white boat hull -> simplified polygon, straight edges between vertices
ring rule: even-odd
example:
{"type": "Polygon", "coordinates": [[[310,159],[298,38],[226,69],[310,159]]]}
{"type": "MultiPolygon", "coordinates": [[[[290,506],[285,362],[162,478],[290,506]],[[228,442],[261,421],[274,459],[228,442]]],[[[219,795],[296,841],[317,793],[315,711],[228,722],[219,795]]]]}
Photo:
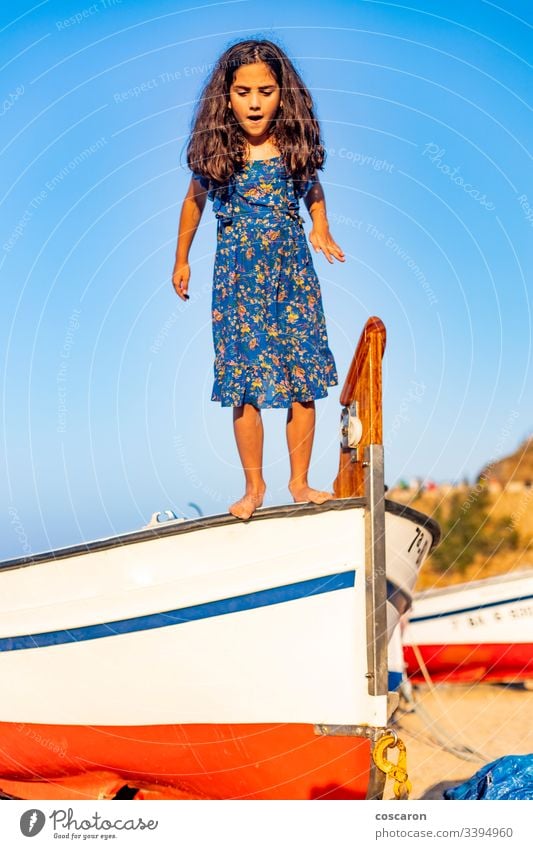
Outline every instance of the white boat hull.
{"type": "MultiPolygon", "coordinates": [[[[72,549],[30,565],[8,564],[1,572],[0,675],[12,685],[5,690],[0,709],[0,721],[84,725],[129,726],[177,723],[301,723],[347,725],[386,725],[387,697],[368,695],[366,640],[364,509],[356,499],[345,499],[317,509],[304,504],[262,510],[247,524],[223,517],[168,523],[164,527],[95,543],[78,553],[72,549]]],[[[386,517],[387,575],[406,607],[420,563],[432,544],[432,530],[418,513],[389,508],[386,517]]],[[[389,637],[397,624],[403,606],[389,602],[387,612],[389,637]]]]}
{"type": "Polygon", "coordinates": [[[437,680],[459,681],[498,680],[516,681],[533,678],[533,569],[528,569],[465,584],[454,585],[444,589],[421,593],[415,596],[408,623],[403,635],[404,650],[409,673],[415,679],[421,679],[420,657],[431,677],[437,680]]]}

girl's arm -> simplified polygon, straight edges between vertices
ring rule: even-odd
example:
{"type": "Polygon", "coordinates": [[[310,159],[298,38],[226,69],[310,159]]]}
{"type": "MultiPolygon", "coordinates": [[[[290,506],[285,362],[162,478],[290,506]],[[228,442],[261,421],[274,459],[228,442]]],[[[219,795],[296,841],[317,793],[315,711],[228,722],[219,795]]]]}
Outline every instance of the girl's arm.
{"type": "Polygon", "coordinates": [[[313,222],[313,226],[309,235],[309,239],[316,252],[322,251],[331,264],[334,257],[343,262],[345,261],[345,256],[343,251],[334,240],[329,230],[329,225],[326,212],[325,197],[321,184],[317,180],[305,196],[304,200],[313,222]]]}
{"type": "Polygon", "coordinates": [[[172,278],[173,285],[178,296],[183,300],[189,299],[188,288],[190,276],[190,269],[188,261],[189,250],[193,240],[206,203],[207,193],[198,180],[191,178],[187,193],[184,199],[180,215],[175,263],[172,278]]]}

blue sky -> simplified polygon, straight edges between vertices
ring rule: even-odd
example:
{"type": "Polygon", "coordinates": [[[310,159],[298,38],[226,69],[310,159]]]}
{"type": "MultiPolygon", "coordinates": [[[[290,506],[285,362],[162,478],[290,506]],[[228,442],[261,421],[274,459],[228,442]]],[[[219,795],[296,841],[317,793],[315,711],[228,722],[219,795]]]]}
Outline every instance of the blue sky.
{"type": "MultiPolygon", "coordinates": [[[[279,2],[179,3],[99,0],[93,3],[48,1],[37,4],[11,2],[1,8],[3,82],[0,262],[3,302],[0,318],[3,372],[1,558],[91,539],[143,526],[154,510],[172,508],[180,515],[194,515],[191,501],[208,513],[222,512],[242,491],[242,473],[234,443],[230,411],[210,401],[213,357],[210,318],[210,292],[215,243],[215,219],[208,208],[191,249],[191,301],[182,303],[170,284],[180,206],[189,181],[184,155],[193,106],[210,66],[236,38],[271,37],[287,51],[312,91],[328,154],[322,178],[332,233],[347,255],[346,263],[330,265],[322,255],[312,255],[322,288],[330,341],[342,381],[367,316],[380,315],[389,332],[384,364],[386,482],[416,476],[443,481],[475,476],[485,463],[513,450],[532,431],[531,294],[533,195],[531,160],[531,5],[524,2],[361,2],[309,4],[279,2]]],[[[339,385],[318,406],[311,484],[331,487],[338,463],[339,385]]],[[[265,411],[267,504],[289,501],[284,411],[265,411]]]]}

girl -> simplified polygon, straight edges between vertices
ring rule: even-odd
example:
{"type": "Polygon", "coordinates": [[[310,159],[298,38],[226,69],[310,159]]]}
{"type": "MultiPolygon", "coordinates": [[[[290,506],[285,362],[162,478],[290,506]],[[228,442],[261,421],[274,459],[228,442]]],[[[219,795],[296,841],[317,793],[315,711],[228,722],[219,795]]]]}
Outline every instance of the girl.
{"type": "Polygon", "coordinates": [[[338,380],[334,358],[329,348],[320,288],[299,214],[299,198],[303,196],[313,222],[310,239],[315,251],[322,251],[331,264],[334,258],[344,262],[344,253],[329,233],[324,194],[315,172],[323,167],[324,153],[311,96],[286,54],[271,41],[243,40],[224,52],[207,82],[195,110],[186,158],[193,175],[181,211],[173,284],[179,297],[187,300],[190,275],[188,253],[208,197],[218,220],[212,303],[213,337],[215,351],[213,399],[233,408],[234,433],[247,484],[244,496],[228,508],[231,514],[247,520],[262,503],[266,487],[262,473],[263,435],[261,408],[288,407],[286,431],[291,470],[289,489],[294,500],[321,503],[335,496],[309,487],[307,478],[314,435],[316,399],[325,397],[338,380]]]}

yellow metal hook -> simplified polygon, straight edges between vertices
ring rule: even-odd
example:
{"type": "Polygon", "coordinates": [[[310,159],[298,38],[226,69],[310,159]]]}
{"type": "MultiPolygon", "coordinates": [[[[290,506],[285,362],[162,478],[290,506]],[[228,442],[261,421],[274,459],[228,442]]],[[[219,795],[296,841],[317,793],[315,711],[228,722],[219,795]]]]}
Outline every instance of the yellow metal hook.
{"type": "Polygon", "coordinates": [[[395,782],[393,788],[396,798],[401,799],[407,799],[412,789],[412,785],[408,778],[407,767],[407,757],[406,746],[394,731],[387,731],[375,744],[372,752],[373,760],[377,767],[395,782]],[[386,754],[387,750],[394,747],[398,748],[398,760],[397,765],[387,759],[386,754]]]}

